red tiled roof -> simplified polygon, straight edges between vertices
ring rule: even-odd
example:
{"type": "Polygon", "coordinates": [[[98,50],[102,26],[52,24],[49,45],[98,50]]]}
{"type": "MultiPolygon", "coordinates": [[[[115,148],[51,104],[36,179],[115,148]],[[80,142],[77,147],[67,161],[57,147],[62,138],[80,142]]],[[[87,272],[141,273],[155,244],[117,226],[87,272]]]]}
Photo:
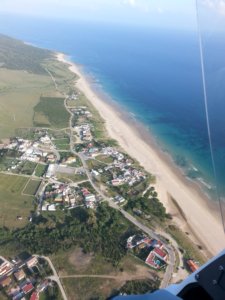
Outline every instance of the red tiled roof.
{"type": "Polygon", "coordinates": [[[32,284],[33,283],[29,283],[22,288],[22,289],[25,294],[29,293],[34,287],[32,284]]]}
{"type": "Polygon", "coordinates": [[[158,268],[158,265],[154,262],[153,258],[154,260],[154,255],[151,251],[150,253],[145,261],[147,264],[155,268],[158,268]]]}
{"type": "Polygon", "coordinates": [[[39,294],[37,292],[33,292],[30,298],[30,300],[38,300],[39,298],[39,294]]]}
{"type": "Polygon", "coordinates": [[[167,255],[164,251],[158,248],[155,248],[154,250],[155,254],[156,254],[164,259],[167,255]]]}

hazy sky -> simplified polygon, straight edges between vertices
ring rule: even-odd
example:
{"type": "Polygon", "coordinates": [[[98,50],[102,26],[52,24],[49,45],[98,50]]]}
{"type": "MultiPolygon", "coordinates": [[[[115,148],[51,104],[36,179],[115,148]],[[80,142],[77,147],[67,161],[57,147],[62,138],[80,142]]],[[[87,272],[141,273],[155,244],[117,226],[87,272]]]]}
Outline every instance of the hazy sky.
{"type": "MultiPolygon", "coordinates": [[[[183,28],[189,28],[196,25],[195,0],[0,0],[0,13],[24,14],[32,16],[39,16],[59,18],[91,20],[128,23],[147,24],[154,26],[163,26],[183,28]]],[[[225,0],[198,0],[200,6],[207,10],[209,10],[215,14],[220,16],[225,15],[225,0]]]]}

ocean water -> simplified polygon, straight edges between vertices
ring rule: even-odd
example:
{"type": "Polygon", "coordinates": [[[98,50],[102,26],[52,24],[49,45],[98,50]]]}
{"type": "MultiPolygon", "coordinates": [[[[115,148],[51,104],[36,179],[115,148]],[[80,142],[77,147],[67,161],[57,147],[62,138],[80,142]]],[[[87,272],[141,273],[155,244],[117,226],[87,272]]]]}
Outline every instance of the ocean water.
{"type": "Polygon", "coordinates": [[[203,33],[204,58],[207,89],[209,115],[213,150],[216,166],[216,181],[213,173],[209,145],[209,140],[206,123],[199,50],[198,32],[163,29],[156,29],[108,24],[59,21],[12,17],[2,15],[0,19],[0,32],[12,36],[41,47],[64,52],[74,61],[83,65],[84,71],[95,78],[98,86],[118,103],[123,105],[135,118],[146,126],[156,139],[162,149],[170,154],[176,164],[182,168],[187,177],[202,183],[202,187],[213,197],[215,196],[215,187],[216,185],[221,196],[225,196],[225,62],[224,58],[225,48],[225,40],[221,33],[215,33],[210,35],[203,33]]]}

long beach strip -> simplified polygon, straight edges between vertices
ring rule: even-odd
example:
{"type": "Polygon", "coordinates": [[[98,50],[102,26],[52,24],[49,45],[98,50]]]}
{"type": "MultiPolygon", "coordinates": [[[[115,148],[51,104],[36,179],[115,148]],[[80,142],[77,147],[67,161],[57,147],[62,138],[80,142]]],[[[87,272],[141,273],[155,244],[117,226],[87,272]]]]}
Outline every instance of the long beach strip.
{"type": "Polygon", "coordinates": [[[125,120],[122,113],[117,111],[115,107],[106,101],[93,90],[88,80],[76,64],[69,62],[64,54],[58,52],[57,59],[62,62],[68,64],[70,70],[79,76],[76,87],[82,91],[100,114],[105,121],[106,128],[110,137],[118,141],[120,145],[128,154],[136,159],[149,172],[156,176],[157,181],[156,186],[160,201],[164,204],[168,212],[174,212],[174,207],[168,196],[171,195],[176,201],[186,218],[187,222],[183,219],[179,217],[174,219],[178,226],[183,230],[187,230],[187,224],[191,229],[194,235],[206,248],[213,256],[225,247],[225,237],[220,218],[219,213],[212,209],[208,203],[207,198],[190,182],[182,176],[174,165],[156,146],[145,140],[141,136],[137,128],[125,120]]]}

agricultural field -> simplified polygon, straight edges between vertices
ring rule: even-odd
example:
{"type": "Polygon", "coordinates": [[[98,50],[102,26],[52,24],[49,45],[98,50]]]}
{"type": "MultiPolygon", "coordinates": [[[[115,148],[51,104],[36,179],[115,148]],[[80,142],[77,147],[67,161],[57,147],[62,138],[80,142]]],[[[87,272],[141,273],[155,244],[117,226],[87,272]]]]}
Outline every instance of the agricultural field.
{"type": "Polygon", "coordinates": [[[34,180],[30,179],[27,183],[22,193],[25,195],[27,195],[34,196],[36,193],[40,185],[41,181],[42,180],[34,180]]]}
{"type": "Polygon", "coordinates": [[[60,151],[61,150],[70,150],[70,141],[69,137],[65,137],[67,138],[57,139],[53,140],[53,142],[56,147],[56,149],[60,151]]]}
{"type": "Polygon", "coordinates": [[[62,128],[67,128],[69,125],[69,119],[70,115],[65,108],[64,103],[64,98],[56,97],[41,97],[39,102],[34,108],[34,110],[33,123],[35,127],[41,127],[62,128]]]}
{"type": "MultiPolygon", "coordinates": [[[[20,41],[1,35],[0,36],[0,60],[3,64],[0,69],[0,139],[15,136],[16,132],[19,128],[26,128],[33,127],[33,122],[34,108],[39,102],[41,95],[45,97],[60,97],[64,93],[69,92],[76,76],[66,68],[64,64],[56,60],[53,53],[47,50],[41,49],[27,45],[20,41]],[[51,75],[56,80],[57,88],[53,81],[51,75]]],[[[43,122],[45,124],[49,122],[51,127],[52,118],[51,120],[43,114],[39,114],[38,118],[38,124],[43,122]]]]}
{"type": "Polygon", "coordinates": [[[9,137],[15,135],[15,129],[22,127],[33,127],[33,107],[39,102],[40,94],[49,94],[54,93],[54,88],[50,77],[46,75],[41,75],[31,74],[23,71],[2,69],[0,67],[0,97],[1,101],[0,108],[0,139],[9,137]]]}
{"type": "Polygon", "coordinates": [[[49,165],[43,164],[37,164],[36,168],[35,169],[35,176],[40,177],[41,177],[46,173],[48,166],[49,165]]]}
{"type": "Polygon", "coordinates": [[[22,192],[27,183],[29,178],[21,176],[15,175],[10,175],[0,174],[0,203],[1,207],[0,218],[0,226],[5,226],[11,228],[20,227],[24,226],[27,222],[27,218],[29,215],[31,210],[34,208],[33,203],[34,198],[30,196],[23,195],[22,192]],[[20,221],[16,218],[21,215],[22,219],[20,221]]]}

